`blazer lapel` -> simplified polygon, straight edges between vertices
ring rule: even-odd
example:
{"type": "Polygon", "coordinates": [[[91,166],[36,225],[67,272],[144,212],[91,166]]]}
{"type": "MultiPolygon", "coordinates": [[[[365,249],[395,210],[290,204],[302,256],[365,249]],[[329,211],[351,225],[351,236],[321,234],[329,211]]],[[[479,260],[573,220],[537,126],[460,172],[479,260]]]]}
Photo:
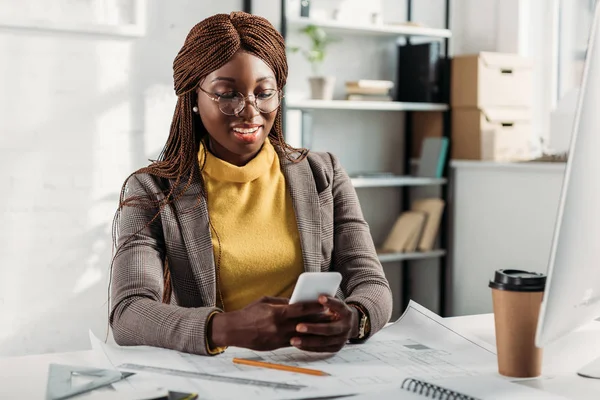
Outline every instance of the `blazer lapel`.
{"type": "MultiPolygon", "coordinates": [[[[210,230],[207,204],[202,192],[202,186],[199,168],[197,168],[192,182],[185,194],[173,203],[179,221],[181,232],[194,277],[204,303],[209,306],[215,306],[216,300],[216,279],[214,257],[210,230]]],[[[182,177],[181,187],[185,186],[187,179],[182,177]]]]}
{"type": "Polygon", "coordinates": [[[298,163],[291,162],[278,150],[281,165],[291,196],[299,232],[304,268],[305,272],[317,272],[321,271],[321,230],[320,203],[313,175],[308,162],[306,159],[298,163]]]}

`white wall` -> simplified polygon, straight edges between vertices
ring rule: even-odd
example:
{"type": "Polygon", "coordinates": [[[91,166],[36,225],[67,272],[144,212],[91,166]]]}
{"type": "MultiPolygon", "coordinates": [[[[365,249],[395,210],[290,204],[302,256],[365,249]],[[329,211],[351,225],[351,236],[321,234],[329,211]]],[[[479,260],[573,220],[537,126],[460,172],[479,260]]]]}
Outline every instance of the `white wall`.
{"type": "Polygon", "coordinates": [[[87,330],[91,328],[99,337],[105,334],[107,310],[107,280],[111,250],[111,221],[117,206],[118,193],[125,177],[136,168],[146,164],[149,157],[156,157],[167,136],[175,102],[172,78],[172,62],[190,28],[201,19],[214,13],[241,9],[241,1],[149,0],[148,36],[140,39],[122,39],[71,34],[35,33],[4,29],[0,31],[0,74],[2,78],[0,100],[0,179],[4,184],[4,193],[0,200],[0,218],[3,222],[0,234],[0,356],[88,348],[87,330]]]}
{"type": "Polygon", "coordinates": [[[500,0],[456,0],[451,2],[452,12],[451,26],[452,32],[452,54],[456,55],[465,54],[471,54],[483,51],[496,51],[497,47],[498,29],[498,9],[500,0]]]}

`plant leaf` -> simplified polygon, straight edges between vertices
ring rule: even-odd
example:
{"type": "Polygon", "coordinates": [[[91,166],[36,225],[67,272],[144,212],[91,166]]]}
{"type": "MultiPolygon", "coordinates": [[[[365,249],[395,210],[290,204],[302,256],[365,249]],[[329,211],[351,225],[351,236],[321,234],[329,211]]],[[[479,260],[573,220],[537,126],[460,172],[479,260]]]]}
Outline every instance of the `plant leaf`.
{"type": "Polygon", "coordinates": [[[323,62],[326,56],[326,52],[327,46],[333,43],[341,41],[339,38],[329,37],[323,28],[313,25],[308,25],[299,32],[307,35],[311,42],[311,45],[309,49],[301,48],[298,46],[288,46],[290,52],[294,53],[301,50],[305,58],[316,68],[318,64],[323,62]]]}

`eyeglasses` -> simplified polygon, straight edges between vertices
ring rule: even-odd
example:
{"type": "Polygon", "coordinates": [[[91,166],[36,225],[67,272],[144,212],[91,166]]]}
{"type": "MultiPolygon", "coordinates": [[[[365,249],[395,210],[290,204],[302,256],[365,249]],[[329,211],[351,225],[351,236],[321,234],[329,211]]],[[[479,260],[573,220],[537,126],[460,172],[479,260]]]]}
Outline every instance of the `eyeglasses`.
{"type": "Polygon", "coordinates": [[[254,107],[260,112],[265,113],[270,113],[276,110],[279,106],[283,96],[279,90],[273,89],[266,89],[255,95],[244,96],[243,94],[233,91],[220,94],[211,93],[199,87],[210,99],[218,103],[218,106],[221,112],[227,115],[239,115],[244,109],[246,105],[246,100],[249,100],[254,107]]]}

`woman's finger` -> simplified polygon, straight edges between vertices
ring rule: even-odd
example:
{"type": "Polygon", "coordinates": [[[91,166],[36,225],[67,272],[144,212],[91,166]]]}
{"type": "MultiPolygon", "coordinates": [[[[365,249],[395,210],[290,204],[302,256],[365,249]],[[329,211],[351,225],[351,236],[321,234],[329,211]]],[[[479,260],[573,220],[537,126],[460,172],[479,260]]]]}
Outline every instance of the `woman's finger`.
{"type": "Polygon", "coordinates": [[[321,315],[325,310],[324,306],[318,302],[306,302],[304,303],[297,303],[290,305],[286,306],[283,310],[283,317],[286,319],[294,319],[311,317],[321,315]]]}
{"type": "Polygon", "coordinates": [[[328,336],[337,336],[346,334],[347,335],[351,328],[349,321],[334,321],[336,322],[314,323],[301,323],[296,325],[296,331],[300,333],[309,335],[328,336]]]}
{"type": "Polygon", "coordinates": [[[332,321],[344,320],[348,318],[353,314],[350,308],[346,303],[339,299],[333,297],[323,296],[319,296],[318,302],[325,307],[325,313],[330,316],[332,321]]]}
{"type": "Polygon", "coordinates": [[[324,296],[320,296],[318,300],[317,301],[330,310],[334,312],[341,312],[347,309],[347,307],[346,303],[339,299],[332,297],[324,296]]]}
{"type": "Polygon", "coordinates": [[[347,340],[346,335],[341,335],[339,336],[313,336],[293,337],[290,342],[291,345],[301,350],[317,352],[337,352],[346,344],[347,340]]]}

